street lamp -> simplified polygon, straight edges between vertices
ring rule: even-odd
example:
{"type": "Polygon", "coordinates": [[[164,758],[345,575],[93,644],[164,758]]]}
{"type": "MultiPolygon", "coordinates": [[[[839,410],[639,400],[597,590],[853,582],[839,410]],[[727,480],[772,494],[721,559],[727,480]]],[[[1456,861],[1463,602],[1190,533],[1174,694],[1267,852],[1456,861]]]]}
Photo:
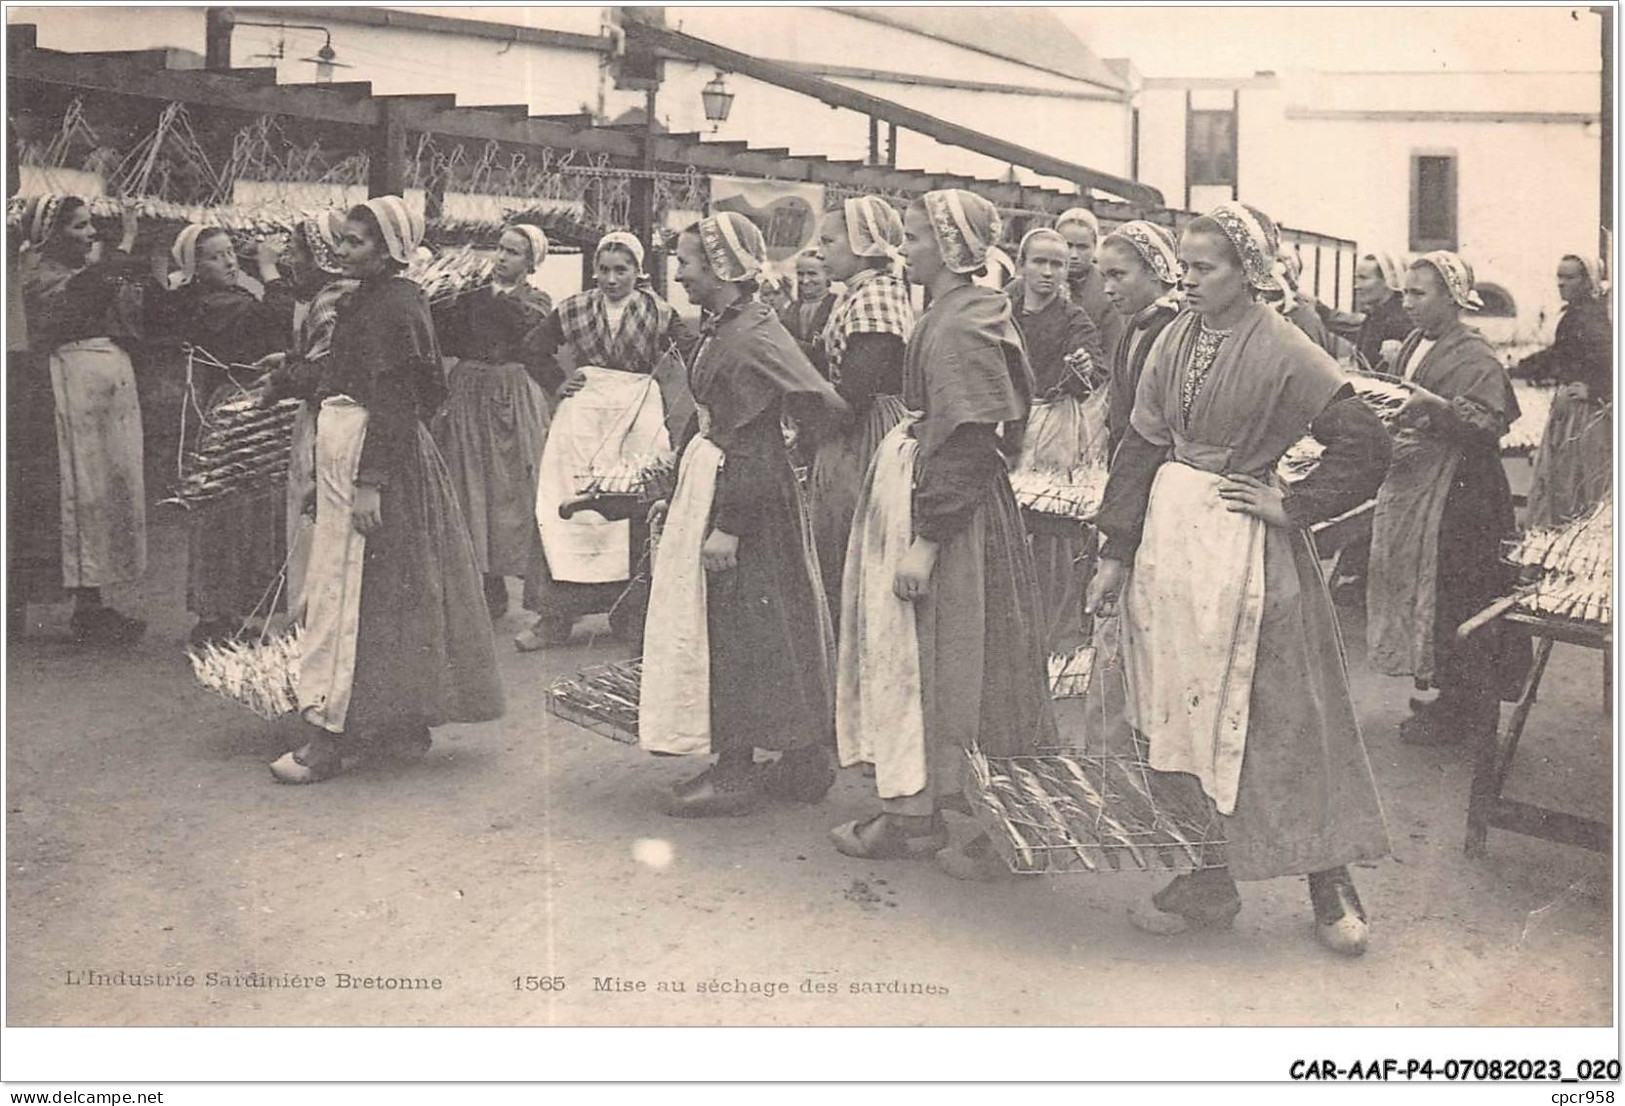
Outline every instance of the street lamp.
{"type": "Polygon", "coordinates": [[[315,57],[302,59],[304,61],[314,63],[316,67],[316,74],[315,79],[317,83],[332,83],[336,68],[352,68],[348,64],[336,61],[336,52],[331,44],[330,33],[327,40],[318,50],[315,57]]]}
{"type": "Polygon", "coordinates": [[[717,131],[721,123],[727,121],[735,95],[727,89],[723,72],[719,70],[713,79],[702,88],[701,95],[706,119],[713,124],[712,128],[713,132],[717,131]]]}

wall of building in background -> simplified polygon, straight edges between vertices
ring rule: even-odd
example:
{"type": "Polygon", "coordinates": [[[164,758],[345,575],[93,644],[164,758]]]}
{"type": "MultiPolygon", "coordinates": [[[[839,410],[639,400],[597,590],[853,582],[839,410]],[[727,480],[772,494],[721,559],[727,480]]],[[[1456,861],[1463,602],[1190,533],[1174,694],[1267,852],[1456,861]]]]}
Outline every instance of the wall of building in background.
{"type": "MultiPolygon", "coordinates": [[[[1238,194],[1284,223],[1354,239],[1364,247],[1406,254],[1412,246],[1412,157],[1429,154],[1454,158],[1456,246],[1482,280],[1502,285],[1517,302],[1516,322],[1493,326],[1529,335],[1552,328],[1559,305],[1553,274],[1563,252],[1598,252],[1600,130],[1596,122],[1600,76],[1596,73],[1296,73],[1227,82],[1150,80],[1142,94],[1142,179],[1162,189],[1172,204],[1184,202],[1186,180],[1186,96],[1198,110],[1238,97],[1238,194]]],[[[1193,209],[1220,197],[1211,190],[1193,189],[1193,209]]]]}

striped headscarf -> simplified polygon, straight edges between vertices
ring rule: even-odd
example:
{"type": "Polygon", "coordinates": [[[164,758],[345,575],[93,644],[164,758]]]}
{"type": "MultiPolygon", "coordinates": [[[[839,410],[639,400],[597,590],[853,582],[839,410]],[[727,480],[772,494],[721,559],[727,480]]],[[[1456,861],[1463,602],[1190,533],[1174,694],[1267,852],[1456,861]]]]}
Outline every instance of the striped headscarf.
{"type": "Polygon", "coordinates": [[[634,260],[635,268],[640,272],[644,269],[645,251],[641,242],[636,236],[624,231],[615,231],[606,234],[598,241],[594,253],[595,262],[600,253],[609,248],[618,248],[628,253],[634,260]]]}
{"type": "Polygon", "coordinates": [[[1158,224],[1143,220],[1133,220],[1118,227],[1107,236],[1104,241],[1119,241],[1131,248],[1160,282],[1166,285],[1174,285],[1179,281],[1180,268],[1175,241],[1168,229],[1158,224]]]}
{"type": "Polygon", "coordinates": [[[701,221],[698,225],[698,234],[711,269],[718,278],[728,283],[738,283],[756,279],[767,262],[767,249],[762,233],[751,220],[741,214],[725,211],[701,221]]]}
{"type": "Polygon", "coordinates": [[[390,258],[403,266],[412,261],[425,232],[425,225],[422,216],[414,213],[399,195],[385,195],[367,200],[354,210],[366,209],[375,220],[383,237],[383,243],[390,258]]]}
{"type": "Polygon", "coordinates": [[[1475,279],[1471,266],[1455,253],[1441,250],[1424,254],[1413,260],[1412,267],[1427,265],[1438,273],[1452,301],[1465,310],[1476,310],[1484,306],[1482,299],[1475,289],[1475,279]]]}
{"type": "Polygon", "coordinates": [[[989,249],[997,243],[1002,229],[1002,219],[994,205],[974,193],[960,189],[943,189],[925,193],[922,200],[944,263],[950,271],[960,274],[971,274],[985,265],[989,249]]]}
{"type": "Polygon", "coordinates": [[[900,249],[903,239],[903,229],[901,219],[889,203],[875,196],[861,196],[845,199],[842,212],[851,251],[857,257],[887,257],[895,261],[900,259],[900,249]]]}
{"type": "Polygon", "coordinates": [[[317,268],[324,273],[337,274],[342,268],[336,256],[338,241],[342,234],[344,215],[339,210],[327,210],[301,220],[296,229],[297,233],[317,268]]]}
{"type": "Polygon", "coordinates": [[[60,195],[50,194],[31,198],[23,209],[21,226],[29,246],[39,248],[55,234],[60,215],[67,202],[76,198],[60,195]]]}
{"type": "Polygon", "coordinates": [[[533,272],[540,268],[549,251],[549,242],[545,233],[540,227],[526,223],[509,223],[502,230],[507,231],[515,231],[525,238],[529,247],[531,260],[531,268],[533,272]]]}
{"type": "Polygon", "coordinates": [[[1248,283],[1261,292],[1279,292],[1284,290],[1284,267],[1279,258],[1279,233],[1273,221],[1259,209],[1237,201],[1226,201],[1206,213],[1206,217],[1219,225],[1241,260],[1248,283]]]}

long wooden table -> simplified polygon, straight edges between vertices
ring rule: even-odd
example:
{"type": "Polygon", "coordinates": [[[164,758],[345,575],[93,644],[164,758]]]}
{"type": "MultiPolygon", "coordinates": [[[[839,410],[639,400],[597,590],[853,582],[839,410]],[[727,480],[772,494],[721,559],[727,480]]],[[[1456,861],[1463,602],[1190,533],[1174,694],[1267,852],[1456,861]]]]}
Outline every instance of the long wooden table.
{"type": "Polygon", "coordinates": [[[1518,609],[1509,596],[1491,605],[1458,628],[1458,637],[1464,642],[1489,626],[1500,624],[1535,639],[1534,661],[1510,715],[1480,750],[1468,806],[1465,851],[1476,858],[1487,854],[1487,831],[1493,827],[1546,840],[1602,852],[1610,851],[1613,833],[1611,824],[1504,797],[1503,792],[1555,643],[1562,642],[1596,650],[1602,654],[1604,703],[1612,707],[1612,626],[1539,616],[1518,609]]]}

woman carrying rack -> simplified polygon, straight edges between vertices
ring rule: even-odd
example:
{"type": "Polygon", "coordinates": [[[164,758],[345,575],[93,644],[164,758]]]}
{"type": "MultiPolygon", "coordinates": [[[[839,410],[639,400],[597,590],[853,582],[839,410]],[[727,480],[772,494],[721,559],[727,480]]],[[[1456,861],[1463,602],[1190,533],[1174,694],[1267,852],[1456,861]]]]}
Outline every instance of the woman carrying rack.
{"type": "Polygon", "coordinates": [[[1528,640],[1493,627],[1467,645],[1457,642],[1456,628],[1516,585],[1516,571],[1502,560],[1501,543],[1515,534],[1514,507],[1498,444],[1520,412],[1507,375],[1488,343],[1460,317],[1481,305],[1470,266],[1452,252],[1436,251],[1414,260],[1406,276],[1404,304],[1416,328],[1397,354],[1397,372],[1414,386],[1400,415],[1391,469],[1378,495],[1373,516],[1367,602],[1368,659],[1376,672],[1411,676],[1419,689],[1439,688],[1433,701],[1412,700],[1413,716],[1401,724],[1401,739],[1413,744],[1478,743],[1493,734],[1499,722],[1499,701],[1516,697],[1531,658],[1528,640]]]}
{"type": "Polygon", "coordinates": [[[932,298],[907,346],[903,399],[915,416],[896,426],[878,448],[854,519],[844,581],[837,693],[837,745],[841,764],[874,763],[880,813],[833,828],[832,841],[842,854],[868,859],[937,857],[938,864],[959,878],[988,878],[1004,869],[985,834],[951,850],[943,809],[963,809],[967,749],[1005,756],[1056,743],[1036,579],[1006,466],[1018,454],[1035,384],[1006,295],[975,284],[1002,224],[994,205],[968,191],[930,191],[905,212],[903,249],[909,277],[925,286],[932,298]]]}
{"type": "Polygon", "coordinates": [[[609,611],[623,637],[634,638],[642,627],[615,616],[631,613],[622,601],[648,533],[641,520],[611,521],[589,510],[562,519],[559,507],[577,496],[580,476],[653,459],[670,450],[669,414],[685,410],[679,345],[687,339],[673,307],[638,284],[644,261],[644,246],[631,234],[615,232],[602,237],[594,252],[595,287],[564,299],[535,338],[539,382],[559,396],[541,463],[533,509],[545,556],[526,583],[525,606],[539,618],[514,640],[522,652],[568,643],[575,622],[585,615],[609,611]],[[567,375],[561,355],[573,366],[567,375]]]}
{"type": "MultiPolygon", "coordinates": [[[[1276,226],[1261,211],[1233,200],[1190,223],[1179,245],[1188,312],[1175,319],[1160,336],[1141,378],[1128,433],[1118,451],[1096,522],[1106,539],[1088,601],[1091,612],[1109,617],[1119,605],[1128,724],[1147,741],[1150,784],[1176,806],[1215,812],[1226,839],[1226,864],[1179,876],[1131,915],[1136,925],[1155,933],[1230,927],[1242,904],[1235,882],[1307,874],[1317,940],[1337,953],[1358,955],[1367,945],[1367,920],[1346,866],[1389,854],[1386,827],[1350,695],[1339,628],[1307,527],[1368,499],[1380,482],[1390,453],[1387,431],[1349,386],[1333,359],[1260,298],[1278,290],[1276,226]],[[1307,430],[1327,447],[1316,469],[1285,493],[1273,474],[1279,459],[1307,430]]],[[[1097,677],[1084,704],[1086,719],[1114,717],[1099,705],[1114,690],[1097,677]]],[[[1091,734],[1091,748],[1126,752],[1122,733],[1091,734]]]]}
{"type": "MultiPolygon", "coordinates": [[[[294,335],[295,291],[278,269],[279,250],[264,238],[256,244],[256,260],[263,298],[243,285],[233,240],[223,228],[191,224],[180,231],[170,251],[176,268],[170,277],[170,292],[163,298],[161,330],[171,339],[196,348],[191,360],[190,403],[201,401],[204,420],[220,405],[248,394],[255,377],[246,369],[275,351],[285,350],[294,335]]],[[[188,608],[198,619],[189,639],[192,644],[237,636],[253,613],[267,614],[262,601],[274,589],[286,555],[285,504],[280,496],[262,495],[235,499],[209,508],[194,519],[190,530],[187,593],[188,608]]]]}

